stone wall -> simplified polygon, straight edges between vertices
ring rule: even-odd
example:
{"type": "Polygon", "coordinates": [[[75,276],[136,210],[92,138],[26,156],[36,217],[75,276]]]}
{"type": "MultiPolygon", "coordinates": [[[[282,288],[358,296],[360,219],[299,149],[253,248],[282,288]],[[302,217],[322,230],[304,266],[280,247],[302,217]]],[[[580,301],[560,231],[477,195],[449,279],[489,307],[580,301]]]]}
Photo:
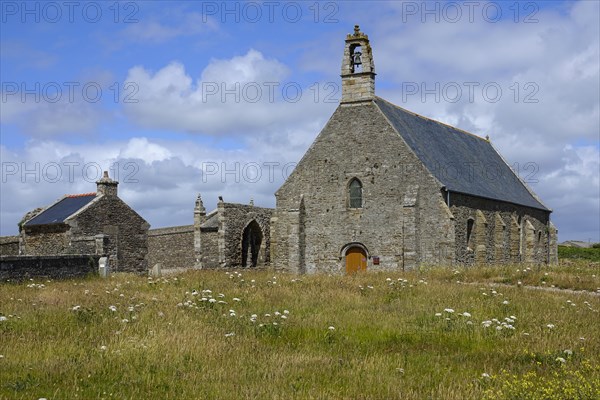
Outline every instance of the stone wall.
{"type": "Polygon", "coordinates": [[[259,266],[265,266],[270,264],[270,220],[272,215],[273,209],[257,207],[250,205],[232,203],[218,202],[219,224],[218,238],[220,251],[219,252],[219,264],[223,267],[240,267],[242,264],[242,236],[245,228],[253,221],[257,222],[262,232],[262,240],[260,248],[259,266]]]}
{"type": "Polygon", "coordinates": [[[19,255],[19,236],[5,236],[0,238],[0,255],[19,255]]]}
{"type": "Polygon", "coordinates": [[[150,268],[160,262],[163,269],[174,268],[193,268],[195,264],[194,249],[194,225],[180,226],[148,230],[148,263],[150,268]]]}
{"type": "Polygon", "coordinates": [[[50,225],[45,225],[26,227],[21,231],[22,245],[21,254],[26,255],[35,255],[39,256],[46,255],[51,255],[66,254],[69,247],[69,226],[66,224],[52,224],[50,225]]]}
{"type": "Polygon", "coordinates": [[[550,254],[557,252],[550,247],[556,247],[556,241],[551,242],[549,228],[550,224],[548,212],[527,207],[456,193],[450,193],[450,209],[455,218],[455,246],[457,261],[464,264],[474,264],[493,263],[497,264],[525,262],[530,263],[551,263],[550,254]],[[475,223],[473,245],[467,246],[467,225],[469,219],[473,219],[475,223]]]}
{"type": "Polygon", "coordinates": [[[203,268],[215,268],[219,267],[219,236],[218,231],[205,231],[201,231],[202,260],[202,264],[203,268]]]}
{"type": "Polygon", "coordinates": [[[0,256],[0,281],[20,281],[27,280],[31,278],[45,278],[58,279],[80,277],[97,273],[98,267],[99,255],[61,255],[57,256],[0,256]]]}
{"type": "Polygon", "coordinates": [[[71,238],[70,245],[68,249],[68,254],[93,254],[104,255],[104,250],[102,246],[98,246],[97,240],[95,236],[92,237],[88,236],[83,236],[79,237],[71,238]]]}
{"type": "Polygon", "coordinates": [[[276,194],[277,206],[272,222],[273,264],[275,268],[307,273],[322,272],[341,273],[345,267],[343,248],[352,243],[359,244],[368,250],[368,270],[411,269],[423,264],[448,264],[454,259],[454,224],[452,214],[443,201],[439,185],[373,103],[356,106],[340,105],[291,175],[276,194]],[[362,183],[363,203],[362,208],[350,208],[348,201],[348,183],[356,177],[362,183]],[[372,255],[379,257],[379,265],[374,264],[372,255]]]}

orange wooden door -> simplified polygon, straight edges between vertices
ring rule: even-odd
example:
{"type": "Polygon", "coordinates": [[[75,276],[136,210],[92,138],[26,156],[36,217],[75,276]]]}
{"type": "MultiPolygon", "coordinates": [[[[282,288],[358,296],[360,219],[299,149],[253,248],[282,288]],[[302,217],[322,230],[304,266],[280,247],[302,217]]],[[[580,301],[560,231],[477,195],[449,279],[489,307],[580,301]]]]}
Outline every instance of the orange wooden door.
{"type": "Polygon", "coordinates": [[[363,249],[357,247],[353,247],[348,250],[346,254],[346,270],[347,274],[351,274],[355,273],[359,271],[365,271],[367,267],[367,259],[366,254],[363,249]]]}

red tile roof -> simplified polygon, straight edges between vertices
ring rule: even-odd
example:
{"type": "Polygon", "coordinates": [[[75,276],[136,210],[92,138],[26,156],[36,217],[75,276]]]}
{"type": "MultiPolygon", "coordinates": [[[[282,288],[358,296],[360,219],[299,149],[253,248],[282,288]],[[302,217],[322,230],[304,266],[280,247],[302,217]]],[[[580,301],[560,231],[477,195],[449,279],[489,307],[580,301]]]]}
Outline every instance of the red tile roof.
{"type": "Polygon", "coordinates": [[[65,196],[65,197],[70,198],[82,197],[89,196],[96,196],[96,192],[89,192],[91,193],[77,194],[70,194],[65,196]]]}

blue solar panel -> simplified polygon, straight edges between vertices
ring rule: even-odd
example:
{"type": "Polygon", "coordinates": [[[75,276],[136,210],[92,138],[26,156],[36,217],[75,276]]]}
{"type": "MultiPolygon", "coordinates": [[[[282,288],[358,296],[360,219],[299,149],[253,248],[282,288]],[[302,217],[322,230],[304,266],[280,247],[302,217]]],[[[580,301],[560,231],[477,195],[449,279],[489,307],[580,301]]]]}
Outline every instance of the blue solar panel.
{"type": "Polygon", "coordinates": [[[80,209],[97,197],[94,195],[84,195],[82,196],[78,196],[66,197],[61,200],[26,223],[25,226],[42,225],[49,224],[62,223],[68,217],[80,209]]]}

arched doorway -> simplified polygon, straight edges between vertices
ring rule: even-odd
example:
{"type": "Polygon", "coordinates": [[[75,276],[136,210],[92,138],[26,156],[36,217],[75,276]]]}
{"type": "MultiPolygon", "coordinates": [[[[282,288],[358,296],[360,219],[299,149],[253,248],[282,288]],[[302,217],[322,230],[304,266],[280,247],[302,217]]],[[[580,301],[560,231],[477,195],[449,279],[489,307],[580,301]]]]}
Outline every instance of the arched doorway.
{"type": "Polygon", "coordinates": [[[367,267],[367,253],[363,246],[356,245],[347,247],[345,254],[345,266],[347,274],[352,274],[356,273],[360,271],[366,271],[367,267]]]}
{"type": "Polygon", "coordinates": [[[263,237],[262,230],[256,220],[252,220],[245,228],[242,235],[242,267],[256,267],[258,264],[260,250],[263,237]]]}

